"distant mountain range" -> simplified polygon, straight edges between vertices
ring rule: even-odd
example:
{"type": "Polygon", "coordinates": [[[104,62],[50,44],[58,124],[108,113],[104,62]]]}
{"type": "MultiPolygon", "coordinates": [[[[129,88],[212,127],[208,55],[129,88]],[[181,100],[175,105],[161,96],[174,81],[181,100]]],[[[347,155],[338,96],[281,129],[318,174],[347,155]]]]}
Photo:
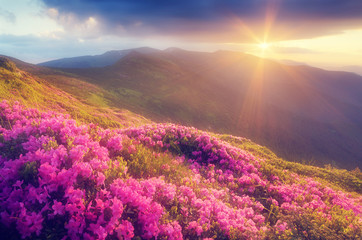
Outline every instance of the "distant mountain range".
{"type": "MultiPolygon", "coordinates": [[[[68,58],[64,58],[50,61],[42,62],[37,65],[42,66],[57,68],[80,68],[103,67],[112,65],[131,52],[150,53],[156,52],[160,50],[147,47],[142,47],[140,48],[129,49],[123,50],[117,50],[109,51],[101,55],[83,56],[68,58]]],[[[343,71],[355,73],[362,76],[362,66],[354,65],[349,65],[351,66],[330,67],[326,69],[337,71],[343,71]]],[[[274,60],[282,64],[294,66],[308,66],[308,64],[301,62],[294,61],[289,59],[284,59],[282,60],[274,60]]],[[[169,52],[182,49],[172,47],[165,50],[165,52],[169,52]]]]}
{"type": "Polygon", "coordinates": [[[56,71],[32,65],[22,66],[26,70],[43,78],[73,94],[81,90],[85,96],[87,90],[77,89],[78,83],[70,87],[72,80],[90,84],[103,90],[93,101],[107,104],[116,108],[126,108],[159,122],[169,121],[197,127],[202,129],[248,137],[258,143],[269,147],[280,156],[289,160],[323,165],[328,163],[345,168],[362,167],[362,77],[352,73],[332,71],[328,71],[303,65],[290,66],[238,52],[220,51],[212,53],[195,52],[174,48],[163,51],[149,48],[141,48],[118,51],[113,51],[97,56],[64,59],[53,61],[54,68],[57,62],[69,68],[60,68],[59,64],[56,71]],[[85,69],[86,64],[94,67],[85,69]]]}
{"type": "Polygon", "coordinates": [[[336,70],[344,71],[353,72],[358,74],[362,76],[362,66],[350,65],[351,66],[347,66],[336,68],[336,70]]]}
{"type": "Polygon", "coordinates": [[[101,67],[108,66],[113,64],[131,52],[136,51],[142,53],[149,53],[157,51],[157,50],[151,48],[145,47],[141,48],[109,51],[105,53],[100,55],[88,56],[82,56],[69,58],[65,58],[44,62],[37,65],[42,66],[58,68],[82,68],[101,67]]]}

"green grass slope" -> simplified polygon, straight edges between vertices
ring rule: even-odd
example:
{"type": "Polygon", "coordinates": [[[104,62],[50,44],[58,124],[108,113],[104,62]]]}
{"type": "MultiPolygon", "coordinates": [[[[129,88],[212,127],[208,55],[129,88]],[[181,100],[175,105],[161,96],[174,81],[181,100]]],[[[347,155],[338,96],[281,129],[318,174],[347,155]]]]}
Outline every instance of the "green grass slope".
{"type": "Polygon", "coordinates": [[[249,152],[256,156],[265,160],[263,167],[266,173],[270,171],[274,174],[280,176],[287,172],[288,174],[293,173],[306,177],[311,177],[316,179],[320,182],[324,183],[335,189],[337,189],[362,194],[362,173],[359,168],[350,171],[343,169],[334,168],[328,164],[324,168],[310,165],[287,161],[279,157],[269,149],[254,143],[248,139],[227,135],[216,135],[216,136],[232,145],[249,152]]]}
{"type": "Polygon", "coordinates": [[[0,99],[12,102],[17,101],[21,102],[24,106],[35,107],[41,110],[52,110],[68,114],[73,118],[83,122],[92,122],[104,127],[116,127],[138,125],[151,122],[143,117],[133,113],[123,108],[113,108],[108,105],[111,100],[104,97],[104,91],[96,86],[80,81],[73,77],[58,71],[43,69],[30,64],[24,63],[18,60],[0,56],[0,99]],[[47,76],[46,80],[42,78],[43,76],[42,71],[47,76]],[[37,69],[37,76],[31,73],[37,69]],[[18,64],[23,70],[17,69],[18,64]]]}

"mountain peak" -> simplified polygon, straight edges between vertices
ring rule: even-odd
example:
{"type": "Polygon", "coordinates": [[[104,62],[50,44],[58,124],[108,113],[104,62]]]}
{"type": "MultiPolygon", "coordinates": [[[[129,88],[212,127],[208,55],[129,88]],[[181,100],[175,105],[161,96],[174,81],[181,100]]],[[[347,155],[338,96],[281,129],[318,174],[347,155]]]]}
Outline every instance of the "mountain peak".
{"type": "Polygon", "coordinates": [[[186,50],[176,47],[170,47],[166,49],[165,48],[164,52],[169,53],[178,52],[182,51],[186,51],[186,50]]]}

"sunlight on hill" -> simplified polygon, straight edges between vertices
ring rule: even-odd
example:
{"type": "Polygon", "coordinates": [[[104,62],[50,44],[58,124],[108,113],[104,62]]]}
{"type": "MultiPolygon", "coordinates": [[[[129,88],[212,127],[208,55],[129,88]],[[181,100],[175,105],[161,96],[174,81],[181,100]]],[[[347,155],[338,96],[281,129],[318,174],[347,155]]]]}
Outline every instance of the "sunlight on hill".
{"type": "Polygon", "coordinates": [[[253,126],[248,126],[256,130],[258,136],[260,131],[262,131],[262,124],[263,118],[262,114],[263,110],[264,95],[265,73],[265,62],[261,57],[256,64],[253,70],[252,81],[250,82],[245,95],[240,101],[242,103],[242,107],[240,108],[240,112],[237,125],[239,126],[245,124],[253,124],[253,126]]]}

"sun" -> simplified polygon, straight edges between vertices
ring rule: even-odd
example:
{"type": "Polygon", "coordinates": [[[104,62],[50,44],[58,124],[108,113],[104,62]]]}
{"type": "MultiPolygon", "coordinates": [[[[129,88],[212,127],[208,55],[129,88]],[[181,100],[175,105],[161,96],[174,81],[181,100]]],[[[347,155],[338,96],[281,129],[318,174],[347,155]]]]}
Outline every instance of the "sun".
{"type": "Polygon", "coordinates": [[[265,50],[269,48],[269,44],[265,42],[261,43],[258,45],[260,49],[261,48],[263,50],[265,50]]]}

